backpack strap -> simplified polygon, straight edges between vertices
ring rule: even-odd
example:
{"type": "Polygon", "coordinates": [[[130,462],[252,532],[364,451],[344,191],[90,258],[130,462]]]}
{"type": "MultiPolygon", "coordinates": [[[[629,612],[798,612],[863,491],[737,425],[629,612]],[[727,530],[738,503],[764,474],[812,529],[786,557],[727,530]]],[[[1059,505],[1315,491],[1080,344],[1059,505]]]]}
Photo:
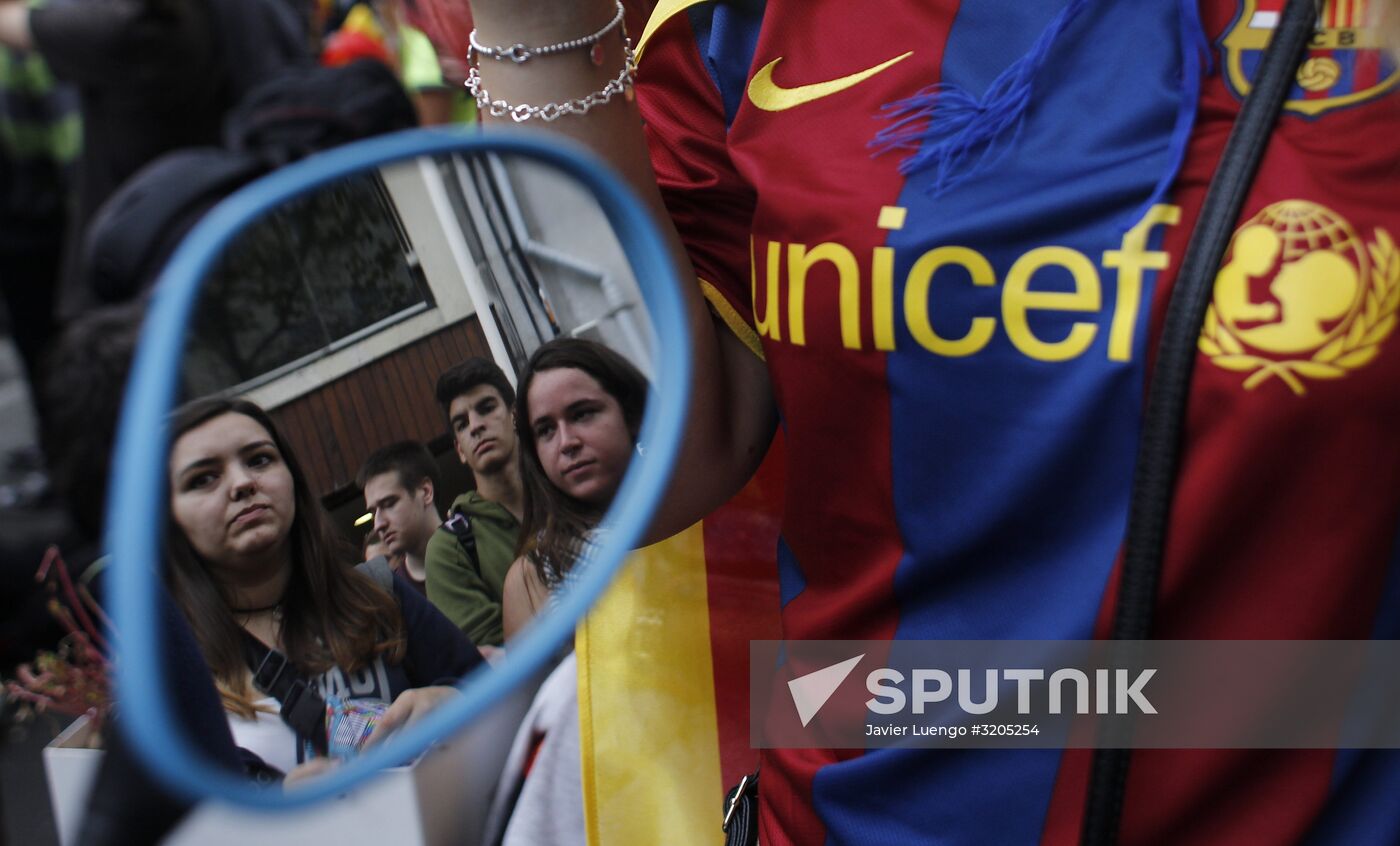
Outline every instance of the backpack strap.
{"type": "Polygon", "coordinates": [[[455,507],[450,512],[448,518],[440,528],[454,535],[463,550],[474,568],[480,571],[480,564],[474,532],[469,516],[459,508],[455,507]]]}
{"type": "MultiPolygon", "coordinates": [[[[326,702],[314,685],[301,675],[281,651],[269,647],[244,630],[243,651],[246,664],[253,673],[253,683],[256,688],[280,702],[280,717],[298,736],[309,741],[318,755],[328,755],[326,727],[326,702]]],[[[392,594],[394,581],[392,568],[385,556],[377,556],[356,566],[356,570],[373,580],[376,585],[392,594]]]]}
{"type": "Polygon", "coordinates": [[[301,675],[281,651],[268,647],[251,634],[244,631],[243,650],[245,661],[253,673],[254,687],[281,703],[280,717],[301,738],[308,741],[317,754],[323,756],[329,754],[325,724],[326,703],[314,686],[301,675]]]}
{"type": "Polygon", "coordinates": [[[728,792],[725,798],[722,832],[725,836],[725,846],[758,846],[758,782],[760,773],[757,771],[744,775],[738,784],[728,792]]]}

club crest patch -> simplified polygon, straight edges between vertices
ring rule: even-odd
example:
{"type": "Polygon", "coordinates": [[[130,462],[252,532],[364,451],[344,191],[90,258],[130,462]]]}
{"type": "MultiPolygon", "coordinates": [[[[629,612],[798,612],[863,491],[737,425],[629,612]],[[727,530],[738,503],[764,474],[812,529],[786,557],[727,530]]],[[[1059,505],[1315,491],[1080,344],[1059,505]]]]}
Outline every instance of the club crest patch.
{"type": "MultiPolygon", "coordinates": [[[[1381,33],[1375,26],[1374,0],[1326,0],[1316,29],[1285,106],[1288,111],[1311,117],[1375,98],[1395,87],[1400,80],[1400,68],[1387,50],[1381,33]]],[[[1242,0],[1239,14],[1226,31],[1221,43],[1226,81],[1235,95],[1243,99],[1249,92],[1263,54],[1279,22],[1286,0],[1242,0]]]]}

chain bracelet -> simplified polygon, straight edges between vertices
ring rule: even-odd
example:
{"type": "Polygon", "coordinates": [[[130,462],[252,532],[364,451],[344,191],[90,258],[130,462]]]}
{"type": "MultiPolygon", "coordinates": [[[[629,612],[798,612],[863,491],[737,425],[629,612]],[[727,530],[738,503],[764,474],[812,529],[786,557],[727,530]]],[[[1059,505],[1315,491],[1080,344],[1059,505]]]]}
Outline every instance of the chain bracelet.
{"type": "Polygon", "coordinates": [[[615,95],[626,93],[632,86],[636,70],[635,57],[630,38],[625,40],[624,66],[618,76],[608,82],[601,90],[559,103],[550,102],[539,106],[528,104],[511,104],[504,100],[493,100],[482,84],[478,66],[470,67],[465,85],[475,99],[479,109],[483,110],[493,117],[503,117],[509,115],[514,122],[520,123],[537,118],[550,123],[565,115],[583,115],[594,107],[608,103],[615,95]]]}
{"type": "Polygon", "coordinates": [[[469,36],[468,63],[472,65],[475,54],[492,58],[498,61],[508,59],[519,64],[537,56],[545,56],[593,45],[623,22],[624,10],[621,0],[616,0],[616,12],[613,18],[599,30],[589,35],[554,44],[536,47],[530,47],[520,43],[507,46],[485,47],[478,42],[475,28],[471,30],[469,36]]]}

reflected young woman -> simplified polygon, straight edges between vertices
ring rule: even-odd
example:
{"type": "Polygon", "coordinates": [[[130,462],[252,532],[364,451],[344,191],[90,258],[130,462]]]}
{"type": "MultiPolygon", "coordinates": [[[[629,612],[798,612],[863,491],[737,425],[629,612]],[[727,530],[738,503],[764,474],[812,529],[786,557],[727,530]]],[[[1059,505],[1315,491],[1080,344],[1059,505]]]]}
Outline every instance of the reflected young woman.
{"type": "MultiPolygon", "coordinates": [[[[647,396],[646,378],[621,355],[597,343],[563,338],[543,345],[531,356],[520,379],[516,417],[524,497],[520,552],[504,584],[503,621],[507,642],[567,583],[582,552],[593,538],[634,457],[647,396]]],[[[585,842],[580,765],[576,662],[570,651],[543,683],[516,738],[488,826],[488,835],[508,846],[582,846],[585,842]]]]}
{"type": "Polygon", "coordinates": [[[616,493],[635,453],[647,395],[647,380],[629,361],[605,346],[580,339],[560,339],[541,346],[531,357],[521,375],[515,419],[519,440],[525,511],[520,534],[520,556],[507,577],[504,589],[503,618],[508,638],[533,616],[548,595],[564,580],[616,493]]]}
{"type": "Polygon", "coordinates": [[[353,568],[356,553],[335,535],[287,444],[263,409],[245,400],[213,398],[193,402],[175,411],[170,459],[170,517],[167,528],[168,580],[173,597],[188,619],[228,711],[236,742],[274,767],[287,773],[303,759],[307,737],[300,737],[278,717],[278,702],[255,689],[248,655],[279,650],[323,697],[391,703],[376,730],[377,737],[416,717],[453,694],[455,681],[479,662],[478,653],[467,638],[411,588],[394,578],[392,593],[353,568]]]}

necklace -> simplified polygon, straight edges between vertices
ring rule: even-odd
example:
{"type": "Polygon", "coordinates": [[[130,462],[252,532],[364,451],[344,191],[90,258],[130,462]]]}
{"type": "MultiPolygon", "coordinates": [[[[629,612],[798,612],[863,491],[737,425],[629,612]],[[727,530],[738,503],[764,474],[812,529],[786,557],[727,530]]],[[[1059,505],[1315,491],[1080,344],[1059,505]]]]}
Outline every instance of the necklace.
{"type": "Polygon", "coordinates": [[[229,609],[235,614],[240,615],[252,615],[281,609],[282,601],[280,599],[276,602],[265,606],[254,608],[233,608],[229,609]]]}

